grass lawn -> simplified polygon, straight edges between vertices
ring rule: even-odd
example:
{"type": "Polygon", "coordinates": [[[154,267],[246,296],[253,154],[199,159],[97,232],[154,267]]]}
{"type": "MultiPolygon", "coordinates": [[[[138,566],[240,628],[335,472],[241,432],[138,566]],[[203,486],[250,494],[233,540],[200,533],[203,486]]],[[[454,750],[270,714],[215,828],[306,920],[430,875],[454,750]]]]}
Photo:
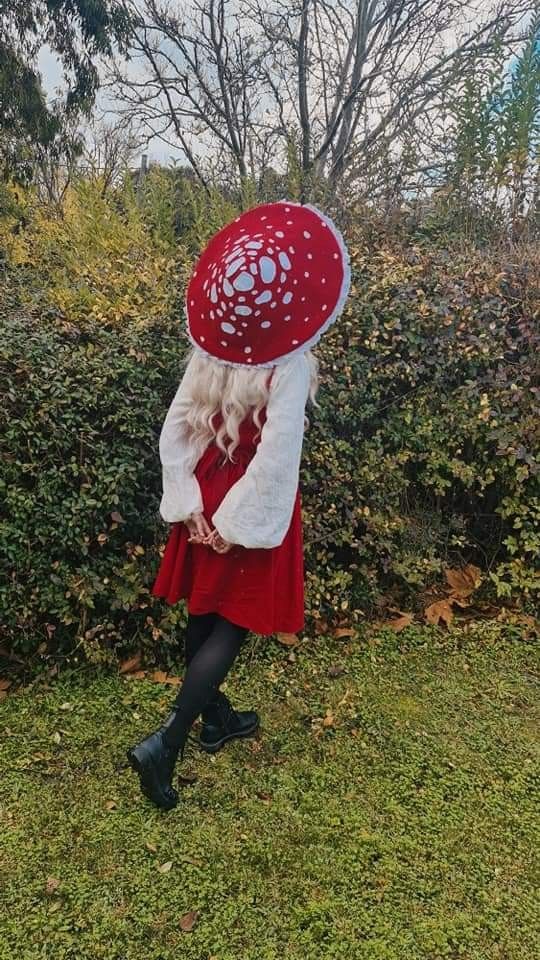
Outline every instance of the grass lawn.
{"type": "Polygon", "coordinates": [[[327,960],[405,960],[451,958],[474,960],[532,960],[540,955],[534,857],[539,837],[535,803],[538,798],[538,660],[532,641],[519,640],[516,630],[485,622],[465,633],[409,628],[399,637],[384,631],[368,640],[306,639],[292,653],[269,638],[252,637],[224,687],[239,708],[257,707],[262,719],[258,739],[232,742],[212,759],[191,743],[177,772],[185,777],[179,805],[171,813],[157,810],[139,794],[137,779],[125,761],[125,749],[156,726],[176,693],[173,687],[93,671],[67,672],[51,683],[13,693],[1,702],[0,960],[327,960]]]}

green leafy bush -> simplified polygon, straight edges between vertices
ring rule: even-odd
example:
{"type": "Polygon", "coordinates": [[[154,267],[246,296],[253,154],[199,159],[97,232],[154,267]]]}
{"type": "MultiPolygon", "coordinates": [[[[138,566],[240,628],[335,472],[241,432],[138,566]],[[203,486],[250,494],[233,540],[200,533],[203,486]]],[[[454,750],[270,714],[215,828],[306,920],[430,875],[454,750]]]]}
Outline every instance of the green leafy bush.
{"type": "MultiPolygon", "coordinates": [[[[315,349],[321,361],[320,409],[310,408],[301,477],[306,555],[306,609],[308,628],[316,618],[357,617],[371,610],[383,595],[397,603],[421,603],[423,590],[440,581],[444,566],[473,561],[485,571],[484,586],[496,596],[530,599],[539,584],[535,570],[539,550],[538,419],[535,263],[532,255],[517,263],[476,255],[383,246],[368,250],[352,234],[353,286],[346,312],[315,349]]],[[[4,305],[0,351],[2,456],[0,543],[3,570],[0,585],[3,639],[23,654],[43,645],[104,662],[135,645],[166,655],[167,644],[175,642],[173,625],[184,622],[184,605],[169,608],[149,595],[168,530],[158,515],[161,479],[157,434],[179,380],[179,360],[188,344],[179,321],[193,235],[166,243],[166,230],[145,222],[128,189],[108,200],[99,199],[86,184],[59,220],[29,203],[24,215],[1,221],[0,240],[7,266],[2,285],[4,305]]]]}

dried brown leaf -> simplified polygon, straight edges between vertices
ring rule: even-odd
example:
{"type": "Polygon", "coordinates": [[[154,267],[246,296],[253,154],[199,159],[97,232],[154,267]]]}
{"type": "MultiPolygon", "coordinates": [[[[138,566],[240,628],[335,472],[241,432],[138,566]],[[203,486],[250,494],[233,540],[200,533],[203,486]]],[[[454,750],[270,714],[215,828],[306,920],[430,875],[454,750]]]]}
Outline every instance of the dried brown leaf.
{"type": "Polygon", "coordinates": [[[152,673],[150,678],[155,682],[160,683],[165,683],[167,679],[167,674],[165,671],[157,670],[152,673]]]}
{"type": "Polygon", "coordinates": [[[411,613],[404,613],[399,610],[400,616],[392,620],[384,621],[382,625],[391,629],[397,632],[401,631],[412,623],[415,615],[411,613]]]}
{"type": "Polygon", "coordinates": [[[130,673],[139,669],[141,665],[142,656],[142,652],[138,651],[136,654],[127,659],[123,661],[119,664],[119,672],[122,674],[130,673]]]}
{"type": "Polygon", "coordinates": [[[425,617],[427,622],[432,624],[439,625],[440,620],[444,622],[449,626],[453,619],[452,603],[452,599],[448,597],[448,599],[436,601],[424,609],[425,617]]]}
{"type": "Polygon", "coordinates": [[[482,576],[480,568],[468,563],[465,567],[458,569],[449,568],[445,569],[444,573],[451,590],[451,594],[457,597],[465,598],[471,595],[481,583],[482,576]]]}
{"type": "Polygon", "coordinates": [[[192,931],[195,925],[199,915],[199,912],[196,910],[192,910],[187,913],[180,919],[179,923],[180,927],[184,932],[188,932],[192,931]]]}
{"type": "Polygon", "coordinates": [[[276,637],[279,643],[285,646],[291,647],[297,645],[299,641],[297,634],[287,633],[277,633],[276,637]]]}

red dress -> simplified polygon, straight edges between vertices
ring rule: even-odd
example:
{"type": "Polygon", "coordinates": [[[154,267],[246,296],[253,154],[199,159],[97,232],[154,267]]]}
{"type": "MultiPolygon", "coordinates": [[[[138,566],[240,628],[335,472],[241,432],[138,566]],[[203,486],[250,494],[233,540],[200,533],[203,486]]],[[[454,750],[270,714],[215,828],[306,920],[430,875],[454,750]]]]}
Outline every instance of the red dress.
{"type": "MultiPolygon", "coordinates": [[[[188,542],[189,531],[183,520],[173,524],[151,593],[172,604],[183,598],[187,599],[187,611],[194,614],[217,612],[232,622],[263,636],[277,632],[295,633],[304,628],[304,573],[301,495],[298,487],[289,529],[282,543],[274,548],[248,548],[235,544],[227,553],[221,554],[209,546],[188,542]]],[[[204,515],[212,530],[212,516],[230,487],[243,475],[256,450],[260,437],[255,438],[258,429],[250,415],[239,425],[240,441],[233,453],[236,463],[231,463],[212,440],[198,461],[194,471],[201,489],[204,515]]],[[[261,425],[266,421],[266,407],[260,413],[261,425]]],[[[221,414],[217,413],[216,427],[221,421],[221,414]]]]}

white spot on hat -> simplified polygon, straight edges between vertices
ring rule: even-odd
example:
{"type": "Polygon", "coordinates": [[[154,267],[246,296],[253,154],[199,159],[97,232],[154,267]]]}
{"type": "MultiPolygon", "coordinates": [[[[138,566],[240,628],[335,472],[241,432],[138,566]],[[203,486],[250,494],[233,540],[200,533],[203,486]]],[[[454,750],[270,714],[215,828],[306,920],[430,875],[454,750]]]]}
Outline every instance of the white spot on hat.
{"type": "Polygon", "coordinates": [[[225,278],[223,284],[223,290],[226,296],[230,297],[234,295],[234,290],[228,279],[225,278]]]}
{"type": "Polygon", "coordinates": [[[252,262],[250,265],[250,270],[252,274],[256,274],[257,272],[257,267],[256,263],[252,262]]]}
{"type": "Polygon", "coordinates": [[[242,272],[237,276],[233,282],[236,289],[237,290],[247,291],[252,289],[254,285],[254,279],[250,274],[246,272],[242,272]]]}
{"type": "Polygon", "coordinates": [[[217,303],[218,299],[217,288],[216,290],[216,286],[215,282],[212,286],[210,293],[210,298],[213,303],[217,303]]]}
{"type": "Polygon", "coordinates": [[[250,346],[246,346],[245,348],[244,346],[244,351],[246,354],[251,353],[252,349],[250,346]]]}
{"type": "Polygon", "coordinates": [[[261,328],[266,328],[264,329],[271,327],[271,322],[266,320],[260,323],[261,328]]]}
{"type": "Polygon", "coordinates": [[[220,341],[221,345],[226,346],[229,344],[225,341],[220,341]]]}
{"type": "Polygon", "coordinates": [[[242,305],[234,307],[234,310],[237,315],[246,316],[250,316],[252,312],[251,307],[242,305]]]}
{"type": "Polygon", "coordinates": [[[259,268],[262,280],[266,283],[270,283],[274,280],[276,273],[276,266],[274,262],[271,258],[263,256],[259,261],[259,268]]]}
{"type": "Polygon", "coordinates": [[[306,271],[304,274],[305,278],[309,278],[310,274],[310,273],[306,271]]]}
{"type": "Polygon", "coordinates": [[[286,270],[290,270],[292,265],[289,258],[285,252],[281,251],[279,254],[279,260],[282,267],[286,270]]]}
{"type": "Polygon", "coordinates": [[[297,340],[293,339],[292,342],[292,344],[297,344],[300,342],[297,340]]]}
{"type": "Polygon", "coordinates": [[[325,311],[328,309],[327,304],[325,304],[322,306],[322,310],[325,311]]]}
{"type": "Polygon", "coordinates": [[[306,239],[310,239],[311,237],[311,233],[307,231],[304,231],[303,234],[306,239]]]}
{"type": "Polygon", "coordinates": [[[227,269],[226,273],[226,277],[230,277],[235,273],[242,267],[243,267],[245,263],[245,259],[243,256],[241,259],[237,259],[232,262],[227,269]]]}
{"type": "Polygon", "coordinates": [[[292,292],[286,292],[283,298],[283,304],[288,304],[292,300],[293,296],[292,292]]]}
{"type": "Polygon", "coordinates": [[[258,241],[254,240],[247,242],[246,247],[248,249],[252,249],[256,250],[261,248],[262,247],[262,243],[258,241]]]}
{"type": "Polygon", "coordinates": [[[290,320],[291,319],[291,315],[288,315],[284,317],[284,319],[286,322],[290,320]]]}
{"type": "Polygon", "coordinates": [[[225,333],[234,334],[236,331],[236,329],[231,323],[227,322],[222,322],[221,324],[221,328],[225,333]]]}
{"type": "Polygon", "coordinates": [[[287,276],[285,272],[281,272],[280,277],[280,282],[283,283],[284,283],[287,278],[287,276]]]}
{"type": "Polygon", "coordinates": [[[205,342],[205,337],[201,335],[200,338],[201,342],[205,342]]]}
{"type": "Polygon", "coordinates": [[[284,238],[284,233],[280,231],[276,231],[276,237],[280,238],[284,238]]]}
{"type": "Polygon", "coordinates": [[[336,253],[334,253],[333,258],[334,259],[339,259],[339,255],[336,253]]]}
{"type": "Polygon", "coordinates": [[[265,290],[256,298],[255,303],[260,304],[267,302],[272,299],[272,294],[270,290],[265,290]]]}

